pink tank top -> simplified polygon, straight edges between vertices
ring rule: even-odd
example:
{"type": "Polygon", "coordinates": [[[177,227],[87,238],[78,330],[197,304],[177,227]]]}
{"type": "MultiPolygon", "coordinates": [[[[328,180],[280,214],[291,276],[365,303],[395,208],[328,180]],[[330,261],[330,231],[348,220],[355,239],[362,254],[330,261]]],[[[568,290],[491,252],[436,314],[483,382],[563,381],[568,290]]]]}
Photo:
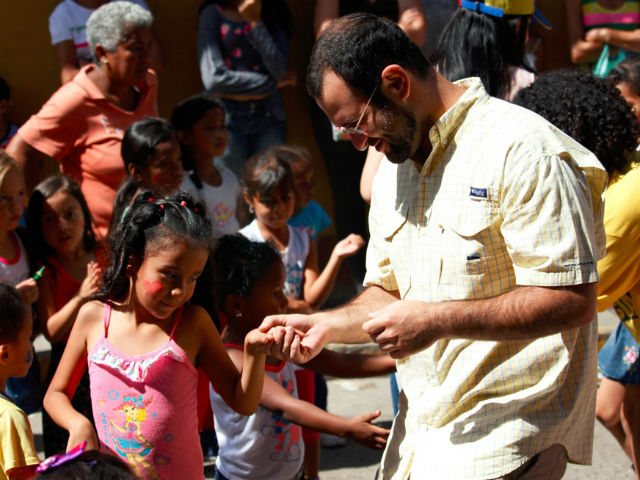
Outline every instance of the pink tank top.
{"type": "Polygon", "coordinates": [[[96,428],[101,450],[119,457],[130,464],[137,476],[144,479],[203,479],[203,456],[199,440],[196,409],[197,371],[184,352],[172,338],[180,319],[182,308],[175,313],[169,340],[164,345],[149,353],[136,355],[127,355],[118,351],[107,339],[112,306],[105,302],[104,311],[104,334],[88,354],[88,365],[91,387],[91,398],[96,428]]]}

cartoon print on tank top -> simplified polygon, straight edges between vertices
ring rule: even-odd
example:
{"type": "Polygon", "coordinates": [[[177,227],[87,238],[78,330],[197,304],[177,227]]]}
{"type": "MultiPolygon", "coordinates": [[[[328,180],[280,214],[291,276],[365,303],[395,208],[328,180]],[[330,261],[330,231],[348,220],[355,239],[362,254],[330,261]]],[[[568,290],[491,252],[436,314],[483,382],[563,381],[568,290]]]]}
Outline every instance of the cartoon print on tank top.
{"type": "Polygon", "coordinates": [[[141,468],[147,470],[154,478],[158,477],[152,466],[144,457],[154,448],[142,435],[141,430],[141,424],[145,421],[147,413],[147,406],[153,402],[153,396],[144,401],[142,394],[130,393],[123,397],[122,402],[112,410],[116,411],[122,411],[125,416],[124,422],[120,425],[112,419],[109,421],[110,425],[110,435],[115,449],[118,454],[134,468],[137,476],[141,476],[141,468]]]}
{"type": "MultiPolygon", "coordinates": [[[[302,454],[298,442],[301,435],[301,429],[298,425],[291,422],[276,414],[272,414],[270,417],[271,422],[262,426],[261,433],[266,436],[273,436],[279,441],[275,448],[275,452],[269,455],[270,459],[276,461],[295,462],[299,460],[302,454]]],[[[289,394],[293,394],[295,388],[294,383],[283,378],[282,372],[278,377],[278,382],[289,394]]]]}

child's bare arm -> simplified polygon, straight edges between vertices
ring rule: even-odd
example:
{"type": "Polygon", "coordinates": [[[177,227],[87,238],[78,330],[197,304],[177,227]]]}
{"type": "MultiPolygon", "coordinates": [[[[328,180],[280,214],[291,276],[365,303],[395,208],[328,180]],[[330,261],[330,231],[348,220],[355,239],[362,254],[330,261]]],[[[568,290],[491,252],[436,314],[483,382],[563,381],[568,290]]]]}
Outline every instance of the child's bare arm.
{"type": "Polygon", "coordinates": [[[72,330],[64,352],[59,365],[44,398],[43,405],[47,412],[56,423],[69,432],[68,450],[86,439],[88,449],[98,449],[98,441],[90,420],[73,408],[71,401],[81,378],[86,370],[89,338],[95,339],[95,331],[102,328],[102,304],[91,302],[80,309],[76,322],[72,330]]]}
{"type": "Polygon", "coordinates": [[[64,340],[70,331],[81,307],[88,300],[90,296],[98,291],[101,283],[101,271],[96,262],[90,262],[87,267],[87,275],[82,283],[78,293],[74,296],[60,309],[56,310],[50,284],[52,280],[45,270],[45,275],[40,284],[40,296],[37,303],[38,316],[40,320],[43,333],[48,340],[53,343],[57,343],[64,340]]]}
{"type": "Polygon", "coordinates": [[[200,317],[197,322],[198,330],[201,340],[197,356],[198,362],[210,380],[214,389],[232,409],[241,414],[250,415],[255,411],[258,405],[262,388],[265,356],[260,343],[267,337],[264,333],[254,330],[247,335],[244,346],[244,359],[242,368],[236,368],[226,351],[211,319],[203,309],[198,308],[196,312],[200,317]]]}
{"type": "Polygon", "coordinates": [[[313,309],[319,308],[329,295],[335,283],[339,268],[343,259],[353,255],[359,251],[365,243],[361,236],[355,234],[351,234],[336,244],[326,265],[319,275],[317,270],[319,270],[315,243],[311,238],[308,257],[305,265],[303,291],[304,291],[304,298],[313,309]]]}
{"type": "Polygon", "coordinates": [[[351,354],[335,352],[324,348],[316,357],[304,364],[305,367],[316,372],[333,376],[348,378],[363,377],[381,375],[391,373],[396,371],[396,361],[387,354],[351,354]]]}
{"type": "Polygon", "coordinates": [[[308,402],[293,397],[280,385],[265,374],[263,393],[260,401],[261,405],[275,412],[284,418],[305,427],[318,431],[332,434],[353,439],[369,448],[378,449],[384,448],[389,430],[374,425],[370,422],[380,415],[380,410],[350,418],[346,418],[331,414],[308,402]]]}

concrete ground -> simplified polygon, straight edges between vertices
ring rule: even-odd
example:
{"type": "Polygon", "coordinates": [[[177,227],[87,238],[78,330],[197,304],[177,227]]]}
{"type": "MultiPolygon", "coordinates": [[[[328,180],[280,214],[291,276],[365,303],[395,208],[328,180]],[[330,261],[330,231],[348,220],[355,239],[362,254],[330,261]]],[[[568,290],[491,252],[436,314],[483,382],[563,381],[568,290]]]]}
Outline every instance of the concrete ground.
{"type": "MultiPolygon", "coordinates": [[[[388,377],[346,380],[328,377],[329,399],[328,403],[330,412],[343,416],[349,417],[378,409],[383,413],[376,423],[389,427],[392,421],[393,415],[389,389],[388,377]]],[[[600,424],[596,421],[593,466],[583,466],[569,465],[564,480],[633,480],[635,477],[630,467],[631,463],[613,438],[600,424]]],[[[370,450],[352,441],[348,441],[345,447],[334,449],[323,448],[321,464],[321,480],[373,480],[382,453],[370,450]]],[[[618,320],[612,312],[606,312],[599,316],[600,328],[602,332],[612,331],[618,320]]],[[[29,416],[42,459],[41,415],[37,413],[29,416]]],[[[47,342],[39,338],[36,342],[36,350],[41,351],[48,349],[47,342]]],[[[211,466],[205,469],[206,479],[213,479],[214,471],[211,466]]]]}

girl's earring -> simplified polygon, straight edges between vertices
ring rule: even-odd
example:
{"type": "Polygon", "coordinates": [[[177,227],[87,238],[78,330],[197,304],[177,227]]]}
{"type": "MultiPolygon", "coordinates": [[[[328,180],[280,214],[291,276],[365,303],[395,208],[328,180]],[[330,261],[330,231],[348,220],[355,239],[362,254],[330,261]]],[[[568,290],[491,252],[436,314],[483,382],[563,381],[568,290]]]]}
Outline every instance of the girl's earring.
{"type": "Polygon", "coordinates": [[[108,60],[105,56],[101,61],[102,64],[108,64],[108,60]]]}
{"type": "Polygon", "coordinates": [[[254,208],[251,204],[250,206],[249,204],[248,209],[251,214],[254,214],[255,212],[254,208]]]}
{"type": "Polygon", "coordinates": [[[238,311],[235,313],[235,317],[238,318],[242,317],[243,316],[242,312],[238,311]]]}

